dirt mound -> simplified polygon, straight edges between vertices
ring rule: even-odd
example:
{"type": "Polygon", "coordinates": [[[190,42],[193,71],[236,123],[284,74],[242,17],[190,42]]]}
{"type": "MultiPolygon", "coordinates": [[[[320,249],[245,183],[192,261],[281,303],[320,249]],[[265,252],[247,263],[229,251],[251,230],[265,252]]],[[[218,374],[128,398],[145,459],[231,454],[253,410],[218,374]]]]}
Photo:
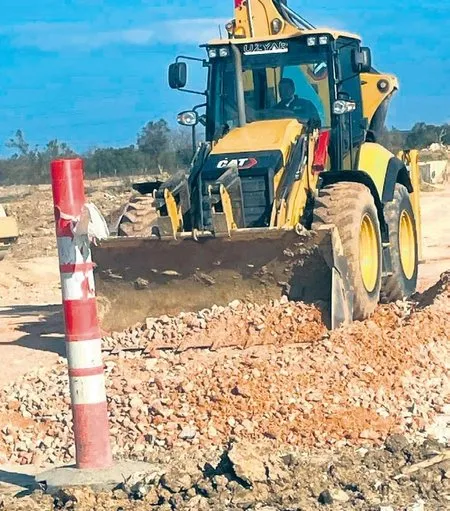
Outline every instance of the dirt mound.
{"type": "MultiPolygon", "coordinates": [[[[416,308],[424,308],[429,306],[436,302],[438,302],[444,306],[445,308],[450,297],[450,271],[448,271],[443,273],[437,283],[423,293],[415,295],[412,299],[416,302],[416,308]]],[[[448,313],[448,309],[443,308],[444,312],[448,313]]]]}
{"type": "MultiPolygon", "coordinates": [[[[415,310],[406,303],[380,307],[372,319],[324,335],[319,322],[308,331],[308,323],[302,323],[294,313],[301,311],[301,306],[287,303],[274,305],[271,315],[265,310],[265,324],[276,331],[279,341],[278,345],[254,346],[245,350],[223,349],[216,352],[192,350],[180,353],[171,350],[151,353],[154,358],[139,357],[121,351],[120,357],[109,356],[106,361],[111,430],[115,455],[143,459],[155,449],[170,449],[192,444],[201,446],[222,445],[232,438],[265,443],[271,446],[319,447],[370,444],[379,444],[392,432],[411,434],[424,433],[438,414],[447,409],[449,380],[446,362],[449,356],[450,303],[447,282],[430,306],[415,310]]],[[[24,428],[12,420],[0,437],[8,462],[25,464],[71,460],[74,454],[66,363],[62,360],[51,372],[40,371],[5,389],[1,397],[0,412],[14,411],[33,421],[33,427],[24,428]]],[[[217,327],[233,336],[240,333],[239,324],[228,330],[219,318],[217,327]]],[[[243,305],[236,306],[237,316],[242,322],[243,305]]]]}
{"type": "Polygon", "coordinates": [[[215,349],[231,347],[247,348],[251,346],[262,345],[310,342],[325,336],[327,331],[323,323],[320,311],[315,307],[300,303],[289,302],[285,299],[262,305],[234,301],[226,307],[217,306],[194,313],[182,313],[175,317],[164,316],[157,318],[148,318],[145,324],[138,324],[123,332],[118,332],[104,338],[102,347],[107,351],[117,352],[123,350],[142,350],[148,354],[160,349],[173,349],[179,352],[192,348],[204,348],[215,349]]]}
{"type": "MultiPolygon", "coordinates": [[[[56,254],[56,243],[54,222],[52,193],[50,185],[38,185],[18,188],[17,192],[11,189],[10,194],[2,199],[8,202],[8,212],[17,218],[20,231],[20,237],[9,256],[18,259],[30,259],[35,257],[50,256],[56,254]]],[[[89,201],[93,202],[108,219],[112,219],[127,201],[130,195],[130,188],[124,184],[107,184],[100,182],[87,185],[86,193],[89,201]]],[[[5,195],[8,191],[4,187],[1,195],[5,195]]]]}

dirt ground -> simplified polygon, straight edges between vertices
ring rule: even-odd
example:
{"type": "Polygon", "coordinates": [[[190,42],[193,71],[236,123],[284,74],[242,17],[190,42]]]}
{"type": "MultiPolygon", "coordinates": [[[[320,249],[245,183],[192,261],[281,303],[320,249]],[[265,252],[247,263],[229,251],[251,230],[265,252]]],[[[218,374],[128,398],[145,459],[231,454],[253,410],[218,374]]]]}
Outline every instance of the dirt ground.
{"type": "MultiPolygon", "coordinates": [[[[226,452],[223,456],[228,466],[218,463],[211,474],[205,468],[195,484],[191,481],[187,491],[179,481],[185,481],[184,475],[170,473],[175,481],[168,482],[167,474],[161,477],[161,486],[140,497],[136,503],[131,504],[129,498],[130,490],[115,495],[113,501],[109,497],[89,496],[86,506],[76,507],[70,496],[60,497],[67,502],[58,507],[52,499],[36,496],[24,505],[24,509],[140,509],[148,509],[160,502],[167,502],[161,509],[267,509],[317,509],[310,502],[326,503],[329,499],[337,505],[347,505],[342,509],[383,509],[387,511],[395,507],[383,507],[383,502],[396,502],[400,507],[394,509],[447,509],[441,506],[441,493],[449,494],[450,467],[439,468],[422,477],[409,476],[402,482],[402,478],[388,481],[382,479],[399,475],[406,463],[411,464],[439,456],[443,448],[435,445],[422,449],[397,438],[403,447],[384,445],[383,450],[377,454],[363,446],[355,466],[355,451],[348,451],[345,442],[333,454],[328,443],[328,454],[324,457],[323,451],[308,461],[302,460],[294,462],[279,450],[276,455],[283,459],[287,466],[280,466],[278,461],[256,459],[240,476],[242,457],[247,460],[252,457],[248,450],[233,464],[233,456],[226,452]],[[255,467],[259,466],[264,477],[256,480],[254,486],[241,483],[254,473],[255,467]],[[271,486],[279,488],[278,494],[285,497],[273,501],[266,495],[271,486]],[[436,502],[436,507],[421,507],[417,494],[436,502]],[[254,507],[254,499],[267,503],[266,507],[254,507]],[[190,502],[191,507],[184,507],[183,499],[190,502]],[[374,502],[367,508],[363,502],[374,502]],[[368,476],[367,487],[363,482],[368,476]],[[396,489],[389,489],[389,485],[394,485],[396,489]]],[[[15,401],[14,393],[20,396],[23,390],[18,383],[23,375],[40,369],[58,382],[65,370],[58,362],[64,354],[64,342],[58,264],[53,226],[51,195],[49,187],[19,188],[13,192],[11,188],[0,188],[0,201],[7,204],[10,211],[18,217],[22,235],[20,240],[0,266],[0,341],[3,366],[0,375],[0,390],[15,401]]],[[[435,284],[443,272],[450,270],[450,225],[446,218],[450,209],[450,184],[446,188],[422,193],[423,255],[419,273],[419,291],[423,292],[435,284]]],[[[198,372],[190,374],[188,379],[198,378],[205,393],[203,400],[211,397],[206,382],[201,382],[202,377],[211,380],[216,371],[222,371],[228,367],[228,362],[214,362],[213,358],[206,354],[195,359],[195,355],[187,359],[163,358],[153,362],[126,360],[115,369],[114,357],[109,363],[124,387],[113,388],[127,395],[140,392],[142,383],[129,379],[138,368],[145,379],[151,381],[158,366],[162,376],[167,373],[167,369],[182,367],[179,372],[182,376],[190,366],[198,372]]],[[[229,367],[230,376],[242,362],[243,371],[247,370],[248,363],[256,364],[252,371],[252,377],[266,374],[266,367],[279,363],[282,368],[274,381],[267,381],[267,386],[255,385],[255,391],[261,400],[271,406],[261,411],[260,421],[265,421],[272,408],[277,406],[271,385],[279,380],[285,387],[294,368],[290,367],[292,359],[290,349],[300,359],[296,349],[289,346],[280,350],[276,348],[264,348],[262,352],[269,362],[249,362],[238,354],[231,352],[234,361],[229,367]],[[263,387],[267,393],[266,398],[260,397],[263,387]]],[[[421,323],[397,318],[395,311],[386,311],[382,309],[374,320],[378,326],[370,325],[375,343],[389,340],[395,349],[395,336],[401,336],[404,321],[409,337],[421,340],[417,332],[421,323]],[[387,327],[389,321],[397,323],[395,328],[387,327]],[[386,327],[383,333],[383,323],[386,327]]],[[[89,183],[88,196],[107,217],[118,209],[126,200],[129,194],[128,188],[119,182],[99,183],[89,183]]],[[[26,487],[31,480],[27,474],[19,481],[17,465],[9,466],[5,464],[9,459],[1,460],[2,450],[0,446],[0,509],[22,509],[19,505],[7,500],[2,501],[3,483],[13,482],[26,487]]],[[[208,432],[212,439],[225,439],[238,416],[213,426],[197,414],[197,427],[208,432]]],[[[159,388],[160,375],[155,379],[157,390],[163,392],[158,397],[160,407],[162,402],[167,409],[171,407],[165,402],[170,394],[179,392],[179,374],[172,373],[165,388],[159,388]]],[[[419,348],[412,341],[403,345],[391,363],[401,375],[403,359],[419,348]]],[[[213,396],[212,403],[218,418],[223,408],[234,409],[231,402],[223,402],[213,396]]],[[[381,448],[379,439],[370,438],[372,433],[370,421],[360,433],[362,442],[376,440],[381,448]]],[[[212,394],[221,395],[227,383],[218,376],[212,394]]],[[[43,389],[47,406],[53,408],[58,398],[43,389]]],[[[419,312],[422,316],[436,317],[435,324],[439,322],[440,309],[419,312]]],[[[366,325],[356,325],[349,334],[358,339],[366,325]]],[[[136,432],[136,438],[129,436],[130,449],[137,446],[140,433],[136,432]]],[[[4,422],[2,413],[10,416],[11,411],[7,404],[4,412],[0,405],[0,423],[4,422]]],[[[325,338],[324,345],[317,345],[318,353],[331,349],[325,338]]],[[[19,450],[14,461],[22,463],[29,463],[19,450]]],[[[187,404],[201,408],[204,402],[190,401],[188,393],[187,404]]],[[[391,427],[388,419],[384,421],[373,414],[374,419],[386,424],[386,432],[391,427]]],[[[318,396],[310,396],[314,407],[322,398],[318,396]]],[[[325,415],[338,403],[320,403],[329,408],[325,415]]],[[[343,429],[348,428],[348,418],[342,416],[343,429]]],[[[381,357],[387,356],[382,345],[377,351],[381,357]]],[[[433,338],[434,332],[419,334],[424,338],[433,338]]],[[[349,386],[349,399],[354,399],[353,392],[359,392],[349,386]]],[[[119,430],[127,427],[123,421],[114,426],[119,430]]],[[[354,361],[361,360],[360,352],[354,352],[354,361]]],[[[311,425],[311,439],[318,440],[311,425]]],[[[282,418],[270,415],[275,424],[282,418]]],[[[25,433],[29,424],[25,423],[20,426],[25,433]]],[[[380,358],[380,374],[383,374],[383,362],[380,358]]],[[[418,352],[418,368],[423,355],[418,352]]],[[[442,320],[440,328],[445,330],[446,323],[442,320]]],[[[193,479],[193,469],[188,471],[189,477],[193,479]]],[[[415,378],[420,371],[412,368],[415,378]]],[[[231,384],[229,395],[235,395],[231,384]]],[[[348,367],[349,372],[361,370],[348,367]]],[[[329,382],[329,388],[333,388],[332,377],[329,382]]],[[[444,461],[450,456],[445,450],[444,461]]],[[[309,351],[304,354],[305,359],[309,358],[309,351]]],[[[329,340],[334,345],[338,338],[329,340]]],[[[124,453],[129,445],[123,444],[124,453]]],[[[3,437],[10,435],[8,431],[3,433],[3,437]]],[[[34,469],[29,465],[28,474],[34,469]]],[[[243,400],[238,391],[237,398],[243,400]]],[[[367,366],[364,371],[373,370],[367,366]]],[[[60,461],[68,461],[62,456],[60,461]]],[[[155,435],[162,433],[157,429],[155,435]]],[[[332,429],[331,436],[337,432],[332,429]]],[[[40,382],[39,378],[31,381],[40,382]]],[[[438,337],[442,340],[441,332],[438,337]]]]}

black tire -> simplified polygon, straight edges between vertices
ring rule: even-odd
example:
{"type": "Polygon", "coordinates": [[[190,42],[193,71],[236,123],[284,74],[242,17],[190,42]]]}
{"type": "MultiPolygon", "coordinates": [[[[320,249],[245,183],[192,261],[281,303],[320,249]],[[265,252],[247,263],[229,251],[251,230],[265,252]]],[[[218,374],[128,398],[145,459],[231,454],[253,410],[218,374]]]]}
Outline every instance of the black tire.
{"type": "Polygon", "coordinates": [[[382,246],[380,226],[377,211],[373,197],[369,189],[362,184],[349,182],[341,182],[324,187],[320,192],[315,204],[312,228],[317,229],[320,225],[333,224],[337,227],[343,246],[343,251],[348,263],[350,284],[354,294],[354,320],[363,320],[372,314],[379,302],[381,285],[382,267],[382,246]],[[378,263],[372,275],[373,281],[369,290],[364,283],[361,268],[360,245],[360,239],[363,220],[365,225],[369,224],[373,227],[374,253],[371,258],[378,263]]]}
{"type": "Polygon", "coordinates": [[[154,206],[154,198],[151,196],[140,195],[132,198],[126,208],[126,209],[119,222],[118,231],[118,235],[130,237],[135,236],[151,236],[153,228],[156,224],[157,218],[157,213],[154,206]]]}
{"type": "Polygon", "coordinates": [[[400,184],[396,184],[394,192],[394,196],[393,200],[385,205],[384,210],[385,219],[389,229],[390,251],[393,274],[384,278],[382,283],[381,298],[384,303],[400,300],[407,298],[414,294],[416,290],[418,275],[418,245],[417,232],[415,218],[409,194],[405,186],[400,184]],[[410,267],[406,273],[403,265],[400,250],[400,238],[399,234],[402,215],[406,215],[410,218],[412,233],[413,238],[409,240],[411,245],[410,249],[414,259],[413,269],[410,267]]]}

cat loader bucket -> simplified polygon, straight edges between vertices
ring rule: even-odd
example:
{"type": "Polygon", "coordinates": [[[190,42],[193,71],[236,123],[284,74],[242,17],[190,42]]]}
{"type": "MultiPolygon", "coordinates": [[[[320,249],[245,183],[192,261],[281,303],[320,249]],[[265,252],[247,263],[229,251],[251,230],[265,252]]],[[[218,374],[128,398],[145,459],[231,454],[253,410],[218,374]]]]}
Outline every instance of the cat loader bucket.
{"type": "Polygon", "coordinates": [[[194,235],[188,232],[180,233],[175,237],[110,237],[92,247],[101,327],[106,332],[119,331],[151,317],[198,311],[216,305],[226,305],[235,300],[263,303],[286,295],[291,300],[315,303],[321,308],[326,323],[331,329],[352,321],[352,291],[348,283],[348,270],[337,229],[332,225],[325,225],[315,232],[299,227],[291,230],[264,228],[235,230],[227,235],[219,236],[208,233],[194,235]]]}

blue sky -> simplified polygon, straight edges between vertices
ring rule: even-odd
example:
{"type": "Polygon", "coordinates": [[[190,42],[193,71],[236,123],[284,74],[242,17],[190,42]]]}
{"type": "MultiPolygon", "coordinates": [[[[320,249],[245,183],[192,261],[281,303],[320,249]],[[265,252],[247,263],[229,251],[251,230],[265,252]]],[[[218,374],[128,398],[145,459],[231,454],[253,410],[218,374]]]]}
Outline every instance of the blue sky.
{"type": "MultiPolygon", "coordinates": [[[[178,53],[203,56],[203,50],[198,48],[199,43],[218,35],[218,25],[233,16],[233,0],[40,0],[2,0],[0,30],[0,154],[5,154],[4,142],[18,129],[22,129],[30,143],[42,144],[52,138],[64,140],[80,152],[95,146],[131,144],[135,142],[137,132],[147,121],[165,117],[173,124],[177,112],[198,102],[198,98],[170,90],[167,86],[167,66],[178,53]]],[[[450,122],[450,2],[410,1],[381,2],[377,0],[351,1],[290,0],[289,4],[317,26],[331,26],[362,34],[364,44],[371,46],[375,65],[380,71],[392,72],[399,77],[401,88],[391,107],[387,124],[406,129],[419,120],[431,123],[450,122]]],[[[193,64],[190,75],[194,85],[201,86],[204,71],[193,64]]]]}

